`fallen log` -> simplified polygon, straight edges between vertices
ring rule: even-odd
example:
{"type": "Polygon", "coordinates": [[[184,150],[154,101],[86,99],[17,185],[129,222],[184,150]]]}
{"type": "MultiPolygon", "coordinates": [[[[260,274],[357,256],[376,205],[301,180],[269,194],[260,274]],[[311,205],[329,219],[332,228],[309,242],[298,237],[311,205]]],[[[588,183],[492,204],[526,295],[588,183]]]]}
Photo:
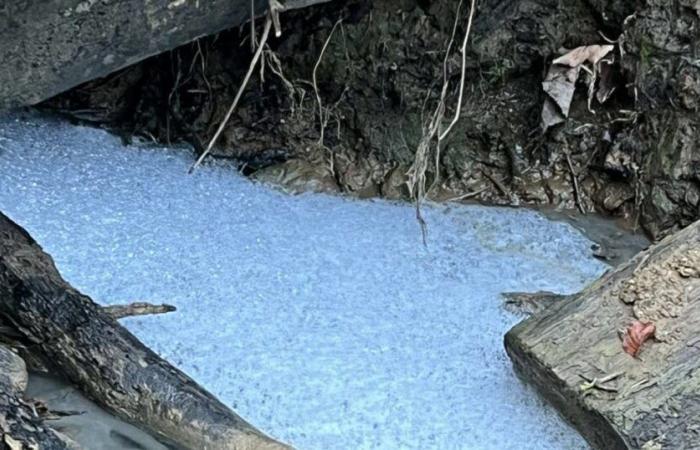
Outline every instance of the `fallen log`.
{"type": "Polygon", "coordinates": [[[638,255],[629,262],[606,274],[579,294],[570,297],[516,325],[505,337],[505,346],[517,371],[530,382],[573,423],[594,447],[605,450],[635,448],[656,449],[683,449],[698,448],[700,438],[700,221],[638,255]],[[637,329],[656,332],[651,340],[638,339],[633,350],[627,340],[637,329]]]}
{"type": "Polygon", "coordinates": [[[15,329],[55,366],[56,370],[99,404],[120,417],[177,446],[190,449],[283,449],[288,447],[266,436],[245,421],[188,377],[146,347],[116,321],[107,315],[88,297],[80,293],[61,278],[52,260],[26,232],[0,212],[0,316],[15,329]]]}
{"type": "MultiPolygon", "coordinates": [[[[81,83],[104,76],[153,55],[167,51],[206,35],[210,35],[241,24],[251,18],[251,0],[215,0],[197,1],[175,0],[122,0],[118,1],[68,0],[49,2],[42,0],[3,0],[0,5],[0,59],[3,63],[0,69],[0,111],[11,107],[35,104],[81,83]]],[[[290,0],[285,3],[285,9],[301,8],[328,0],[290,0]]],[[[254,0],[255,15],[261,15],[267,10],[268,2],[264,0],[254,0]]]]}
{"type": "Polygon", "coordinates": [[[21,358],[5,346],[0,344],[0,448],[13,450],[30,449],[55,450],[76,449],[77,445],[59,433],[44,424],[30,405],[22,399],[22,395],[27,385],[27,374],[26,367],[21,358]]]}

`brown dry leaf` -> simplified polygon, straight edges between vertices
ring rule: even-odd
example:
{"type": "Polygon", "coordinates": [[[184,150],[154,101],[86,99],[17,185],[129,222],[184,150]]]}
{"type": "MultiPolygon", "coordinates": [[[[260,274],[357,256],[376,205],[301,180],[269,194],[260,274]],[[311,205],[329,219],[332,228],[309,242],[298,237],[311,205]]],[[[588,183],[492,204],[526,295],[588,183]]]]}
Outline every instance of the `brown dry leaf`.
{"type": "Polygon", "coordinates": [[[648,322],[634,321],[625,331],[622,344],[624,352],[636,357],[640,350],[643,343],[650,338],[654,336],[656,329],[655,324],[648,322]]]}
{"type": "Polygon", "coordinates": [[[588,106],[592,113],[591,102],[595,94],[600,103],[604,103],[612,94],[615,88],[612,84],[612,72],[609,60],[604,60],[614,49],[614,45],[590,45],[576,48],[554,60],[542,84],[544,91],[547,95],[543,107],[541,119],[541,127],[545,130],[555,125],[566,121],[575,90],[577,80],[582,69],[591,74],[589,85],[589,97],[588,106]],[[599,73],[602,77],[598,92],[594,92],[599,73]]]}
{"type": "Polygon", "coordinates": [[[576,48],[554,60],[552,64],[559,65],[565,65],[573,68],[578,67],[583,63],[588,62],[594,65],[596,64],[606,56],[614,49],[614,45],[589,45],[576,48]]]}
{"type": "Polygon", "coordinates": [[[564,122],[568,116],[570,107],[574,94],[576,81],[579,73],[579,68],[571,68],[552,65],[545,79],[542,83],[543,90],[547,95],[543,106],[542,117],[542,126],[545,130],[554,125],[564,122]]]}

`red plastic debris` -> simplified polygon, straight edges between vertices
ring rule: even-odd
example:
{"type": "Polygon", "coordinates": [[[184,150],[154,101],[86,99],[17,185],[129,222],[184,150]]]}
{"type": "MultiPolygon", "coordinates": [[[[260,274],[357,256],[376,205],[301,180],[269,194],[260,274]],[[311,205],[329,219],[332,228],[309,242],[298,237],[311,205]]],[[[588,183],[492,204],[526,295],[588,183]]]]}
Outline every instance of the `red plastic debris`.
{"type": "Polygon", "coordinates": [[[624,351],[629,354],[636,357],[640,350],[643,343],[650,338],[654,336],[656,329],[655,324],[647,322],[635,321],[626,329],[623,338],[623,343],[622,343],[624,351]]]}

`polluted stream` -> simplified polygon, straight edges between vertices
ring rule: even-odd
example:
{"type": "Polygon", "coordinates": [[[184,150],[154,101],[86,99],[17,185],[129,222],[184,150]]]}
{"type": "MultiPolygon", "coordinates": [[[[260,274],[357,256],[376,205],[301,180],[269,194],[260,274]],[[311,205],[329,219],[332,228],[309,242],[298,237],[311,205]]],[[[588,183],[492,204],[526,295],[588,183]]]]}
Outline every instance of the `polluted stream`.
{"type": "MultiPolygon", "coordinates": [[[[574,293],[603,273],[608,266],[591,256],[591,242],[570,224],[550,220],[533,210],[462,205],[428,205],[423,212],[428,223],[428,244],[424,247],[412,205],[378,200],[368,201],[318,194],[288,195],[240,176],[230,162],[213,162],[188,175],[192,153],[143,143],[127,146],[103,130],[72,125],[57,118],[31,113],[0,116],[0,209],[29,231],[54,259],[60,272],[71,284],[103,305],[140,301],[174,304],[176,313],[130,318],[120,321],[145,344],[174,364],[261,430],[300,449],[429,448],[452,449],[585,449],[587,443],[515,375],[502,345],[503,334],[521,318],[505,310],[500,293],[508,291],[574,293]]],[[[108,420],[91,410],[63,427],[91,448],[157,448],[156,444],[119,421],[97,428],[89,422],[108,420]]],[[[82,409],[80,401],[69,402],[67,389],[35,376],[29,393],[63,409],[82,409]]]]}

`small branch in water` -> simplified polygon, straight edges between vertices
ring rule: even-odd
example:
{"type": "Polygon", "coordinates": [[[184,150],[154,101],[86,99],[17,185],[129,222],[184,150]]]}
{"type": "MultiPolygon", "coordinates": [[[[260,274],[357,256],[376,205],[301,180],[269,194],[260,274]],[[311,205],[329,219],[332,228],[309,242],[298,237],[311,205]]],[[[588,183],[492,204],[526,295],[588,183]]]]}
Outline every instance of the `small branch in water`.
{"type": "Polygon", "coordinates": [[[171,305],[166,304],[156,305],[144,302],[134,302],[134,303],[123,305],[102,306],[102,312],[116,320],[119,319],[132,316],[158,314],[162,314],[176,311],[176,307],[171,305]]]}
{"type": "Polygon", "coordinates": [[[586,213],[581,203],[581,197],[579,188],[577,175],[574,170],[572,162],[570,156],[568,152],[565,152],[566,160],[571,174],[574,190],[575,200],[577,207],[581,213],[581,214],[585,215],[586,213]]]}

